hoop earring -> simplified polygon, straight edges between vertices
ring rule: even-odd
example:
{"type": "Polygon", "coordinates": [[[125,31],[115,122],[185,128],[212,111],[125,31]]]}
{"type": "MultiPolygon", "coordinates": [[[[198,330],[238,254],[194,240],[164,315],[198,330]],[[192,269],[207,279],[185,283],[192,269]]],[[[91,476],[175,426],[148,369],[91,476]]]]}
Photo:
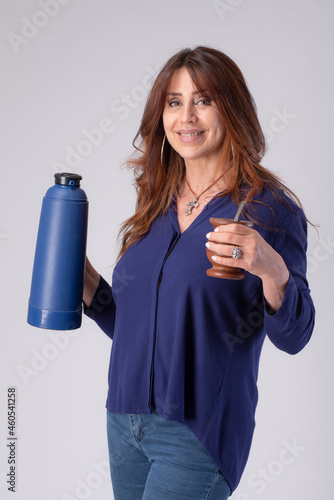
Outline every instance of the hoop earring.
{"type": "Polygon", "coordinates": [[[161,149],[161,166],[163,166],[163,155],[165,142],[166,136],[165,134],[164,136],[161,149]]]}

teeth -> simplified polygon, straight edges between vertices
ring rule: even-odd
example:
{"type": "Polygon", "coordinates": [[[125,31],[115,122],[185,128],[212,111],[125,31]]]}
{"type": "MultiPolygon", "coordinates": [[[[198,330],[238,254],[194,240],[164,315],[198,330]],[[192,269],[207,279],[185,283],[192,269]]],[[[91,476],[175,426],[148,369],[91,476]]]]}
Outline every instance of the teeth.
{"type": "Polygon", "coordinates": [[[186,137],[190,137],[199,135],[203,132],[195,132],[193,133],[180,133],[181,136],[186,137]]]}

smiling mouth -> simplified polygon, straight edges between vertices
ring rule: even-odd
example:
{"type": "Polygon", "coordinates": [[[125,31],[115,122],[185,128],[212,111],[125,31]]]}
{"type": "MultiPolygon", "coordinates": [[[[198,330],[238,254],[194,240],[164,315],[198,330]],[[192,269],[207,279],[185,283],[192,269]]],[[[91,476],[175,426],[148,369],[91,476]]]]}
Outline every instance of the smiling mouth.
{"type": "Polygon", "coordinates": [[[183,132],[178,132],[179,135],[183,137],[191,137],[200,135],[204,133],[204,131],[199,131],[197,132],[191,132],[187,133],[183,132]]]}

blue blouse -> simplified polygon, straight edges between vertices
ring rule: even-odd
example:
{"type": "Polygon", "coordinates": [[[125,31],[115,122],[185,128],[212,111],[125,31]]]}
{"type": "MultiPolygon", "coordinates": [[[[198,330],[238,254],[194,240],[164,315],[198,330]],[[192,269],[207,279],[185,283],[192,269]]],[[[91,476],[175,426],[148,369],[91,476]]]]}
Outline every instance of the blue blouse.
{"type": "Polygon", "coordinates": [[[153,408],[166,419],[182,422],[195,434],[212,456],[233,490],[237,487],[248,458],[255,424],[254,416],[258,398],[257,381],[260,354],[266,334],[279,349],[291,354],[299,352],[309,341],[314,325],[314,309],[306,277],[307,224],[302,211],[288,198],[284,196],[284,204],[277,201],[268,189],[256,198],[262,203],[255,204],[257,217],[270,229],[257,224],[253,226],[275,250],[281,254],[290,272],[290,277],[280,309],[272,315],[266,310],[261,279],[247,272],[244,280],[239,281],[207,277],[206,270],[212,266],[206,256],[206,234],[211,231],[210,217],[234,218],[237,208],[229,196],[213,198],[187,229],[181,235],[174,205],[154,222],[148,234],[131,247],[118,262],[113,272],[112,289],[102,277],[90,307],[85,311],[113,341],[109,369],[109,387],[106,405],[108,411],[119,413],[151,413],[153,408]]]}

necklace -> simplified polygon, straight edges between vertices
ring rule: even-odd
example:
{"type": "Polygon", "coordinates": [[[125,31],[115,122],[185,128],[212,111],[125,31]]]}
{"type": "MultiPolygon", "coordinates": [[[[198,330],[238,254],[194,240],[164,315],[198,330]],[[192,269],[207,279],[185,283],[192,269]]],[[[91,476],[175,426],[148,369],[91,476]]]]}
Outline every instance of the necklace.
{"type": "Polygon", "coordinates": [[[192,189],[189,184],[186,177],[185,180],[187,185],[194,197],[192,201],[187,201],[186,204],[188,208],[185,211],[186,215],[190,215],[192,213],[192,209],[195,208],[199,207],[199,203],[198,201],[201,196],[213,186],[222,178],[224,174],[215,181],[208,187],[197,196],[192,189]]]}

